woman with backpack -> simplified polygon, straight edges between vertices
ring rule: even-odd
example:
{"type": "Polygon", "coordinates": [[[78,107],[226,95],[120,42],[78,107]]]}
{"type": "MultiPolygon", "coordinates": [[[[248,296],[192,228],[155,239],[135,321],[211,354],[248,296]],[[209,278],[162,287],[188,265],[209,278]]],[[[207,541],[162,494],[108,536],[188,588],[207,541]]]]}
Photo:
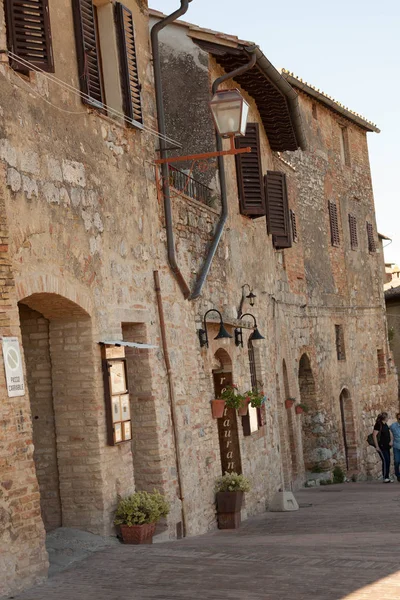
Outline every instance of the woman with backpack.
{"type": "Polygon", "coordinates": [[[393,435],[387,424],[388,414],[389,413],[383,412],[378,415],[373,432],[373,438],[377,452],[378,452],[382,462],[382,467],[383,483],[392,483],[389,477],[390,465],[390,448],[393,444],[393,435]]]}

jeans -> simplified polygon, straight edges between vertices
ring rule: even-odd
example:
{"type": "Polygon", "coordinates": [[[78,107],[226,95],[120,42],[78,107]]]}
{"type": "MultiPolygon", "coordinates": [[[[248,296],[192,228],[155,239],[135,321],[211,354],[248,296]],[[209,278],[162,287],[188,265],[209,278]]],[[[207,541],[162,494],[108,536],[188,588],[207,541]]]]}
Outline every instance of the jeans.
{"type": "Polygon", "coordinates": [[[396,448],[393,448],[394,459],[395,471],[395,475],[397,478],[400,477],[400,449],[396,448]]]}
{"type": "Polygon", "coordinates": [[[389,477],[390,465],[390,449],[388,449],[380,448],[379,453],[382,463],[382,471],[383,479],[388,479],[389,477]]]}

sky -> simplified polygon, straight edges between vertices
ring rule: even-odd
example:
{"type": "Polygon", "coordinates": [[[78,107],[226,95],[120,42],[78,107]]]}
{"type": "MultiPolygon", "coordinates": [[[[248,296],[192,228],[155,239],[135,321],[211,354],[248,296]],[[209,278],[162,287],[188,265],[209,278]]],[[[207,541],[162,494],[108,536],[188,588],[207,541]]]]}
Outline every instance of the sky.
{"type": "MultiPolygon", "coordinates": [[[[192,0],[184,19],[200,26],[236,35],[242,39],[256,42],[277,69],[284,67],[378,125],[381,134],[369,133],[368,137],[378,230],[393,240],[385,249],[385,261],[400,263],[400,198],[398,178],[400,174],[400,49],[400,0],[337,0],[333,3],[319,0],[287,0],[283,1],[257,0],[192,0]]],[[[180,6],[180,0],[148,0],[151,7],[169,14],[180,6]]]]}

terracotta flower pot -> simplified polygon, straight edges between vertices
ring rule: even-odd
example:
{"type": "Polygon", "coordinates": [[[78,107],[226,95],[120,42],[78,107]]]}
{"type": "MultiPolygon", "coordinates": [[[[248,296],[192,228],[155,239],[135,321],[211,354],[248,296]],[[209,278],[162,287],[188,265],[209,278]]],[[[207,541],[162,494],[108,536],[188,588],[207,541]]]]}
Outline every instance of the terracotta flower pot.
{"type": "Polygon", "coordinates": [[[285,401],[285,407],[286,409],[290,409],[293,405],[294,404],[294,400],[292,399],[288,399],[286,400],[285,401]]]}
{"type": "Polygon", "coordinates": [[[298,414],[302,414],[304,413],[304,409],[302,407],[298,406],[296,406],[295,409],[295,413],[298,414]]]}
{"type": "Polygon", "coordinates": [[[219,529],[235,529],[240,527],[241,519],[241,510],[244,492],[240,491],[228,492],[218,492],[216,496],[217,502],[218,524],[219,529]]]}
{"type": "Polygon", "coordinates": [[[248,408],[250,403],[250,399],[248,398],[246,398],[243,405],[238,409],[238,415],[241,416],[246,416],[248,412],[248,408]]]}
{"type": "Polygon", "coordinates": [[[225,400],[221,399],[215,399],[211,401],[212,411],[213,418],[222,418],[224,413],[225,404],[225,400]]]}
{"type": "Polygon", "coordinates": [[[151,524],[133,525],[132,526],[126,525],[120,525],[120,527],[122,538],[125,544],[152,544],[153,538],[155,531],[156,527],[156,523],[149,523],[151,524]]]}

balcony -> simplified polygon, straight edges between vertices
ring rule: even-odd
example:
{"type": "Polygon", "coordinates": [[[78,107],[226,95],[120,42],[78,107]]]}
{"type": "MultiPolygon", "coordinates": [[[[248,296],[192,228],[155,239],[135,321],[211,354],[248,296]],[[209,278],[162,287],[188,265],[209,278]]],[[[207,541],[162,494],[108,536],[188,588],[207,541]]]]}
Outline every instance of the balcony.
{"type": "Polygon", "coordinates": [[[213,206],[215,199],[212,189],[191,177],[184,172],[170,165],[169,169],[170,185],[183,194],[208,206],[213,206]]]}

